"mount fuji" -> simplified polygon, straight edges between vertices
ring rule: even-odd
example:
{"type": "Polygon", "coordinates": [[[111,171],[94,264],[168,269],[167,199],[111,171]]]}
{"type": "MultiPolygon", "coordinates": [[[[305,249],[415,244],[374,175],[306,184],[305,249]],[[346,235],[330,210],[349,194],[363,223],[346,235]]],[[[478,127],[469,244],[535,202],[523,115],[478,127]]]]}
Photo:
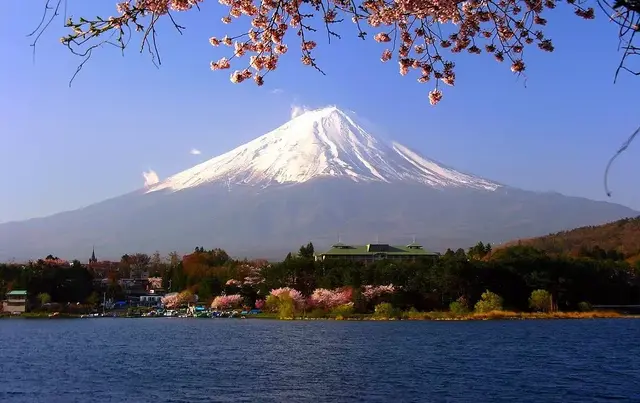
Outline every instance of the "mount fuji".
{"type": "Polygon", "coordinates": [[[463,187],[477,189],[496,190],[500,185],[485,180],[461,173],[424,158],[417,153],[398,143],[388,144],[366,132],[351,116],[334,107],[306,112],[271,132],[231,151],[173,176],[151,188],[149,192],[167,189],[175,191],[191,188],[218,181],[233,185],[256,185],[263,188],[273,184],[303,183],[320,178],[339,178],[351,180],[355,182],[416,183],[439,187],[463,187]]]}
{"type": "Polygon", "coordinates": [[[189,252],[196,246],[220,247],[237,256],[279,258],[301,244],[311,241],[319,248],[327,247],[340,237],[343,242],[361,244],[377,240],[387,243],[409,243],[414,237],[428,249],[437,250],[468,246],[479,241],[498,243],[518,238],[537,236],[585,225],[594,225],[640,214],[624,206],[552,193],[528,192],[464,173],[424,157],[404,145],[385,141],[366,130],[353,113],[345,113],[334,106],[303,113],[276,129],[237,148],[143,189],[80,209],[25,221],[0,224],[0,260],[39,258],[48,254],[85,260],[94,245],[99,258],[117,258],[127,252],[189,252]]]}

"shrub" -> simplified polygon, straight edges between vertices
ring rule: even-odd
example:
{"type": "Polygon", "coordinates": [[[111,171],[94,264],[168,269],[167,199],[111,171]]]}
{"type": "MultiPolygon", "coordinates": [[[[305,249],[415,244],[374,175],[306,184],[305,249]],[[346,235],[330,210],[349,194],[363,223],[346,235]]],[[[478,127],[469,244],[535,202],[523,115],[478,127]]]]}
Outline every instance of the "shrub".
{"type": "Polygon", "coordinates": [[[533,291],[529,299],[529,307],[535,311],[547,312],[551,311],[552,302],[551,298],[551,294],[547,291],[542,289],[538,289],[533,291]]]}
{"type": "Polygon", "coordinates": [[[41,293],[37,295],[37,298],[40,303],[40,305],[44,305],[50,302],[51,300],[51,298],[49,294],[47,293],[41,293]]]}
{"type": "Polygon", "coordinates": [[[265,309],[271,312],[276,312],[278,309],[279,298],[276,296],[272,295],[268,295],[265,302],[265,309]]]}
{"type": "Polygon", "coordinates": [[[503,301],[500,296],[488,290],[486,290],[482,295],[480,300],[475,304],[475,311],[480,313],[484,313],[494,311],[498,311],[502,310],[502,305],[503,301]]]}
{"type": "Polygon", "coordinates": [[[283,294],[278,297],[278,315],[279,319],[294,319],[295,315],[296,307],[294,299],[288,294],[283,294]]]}
{"type": "Polygon", "coordinates": [[[402,316],[403,319],[412,320],[420,320],[425,319],[428,314],[426,313],[420,312],[414,307],[413,306],[410,310],[403,313],[402,316]]]}
{"type": "Polygon", "coordinates": [[[355,312],[354,308],[353,303],[346,303],[348,304],[343,304],[336,307],[330,313],[336,317],[336,319],[345,319],[351,317],[354,313],[355,312]]]}
{"type": "Polygon", "coordinates": [[[584,301],[579,303],[578,304],[578,310],[582,312],[588,312],[593,310],[593,309],[590,303],[584,301]]]}
{"type": "Polygon", "coordinates": [[[390,303],[381,303],[375,306],[375,311],[374,316],[378,318],[383,319],[397,318],[399,313],[390,303]]]}
{"type": "Polygon", "coordinates": [[[468,304],[465,298],[464,297],[460,297],[455,301],[450,304],[449,307],[450,312],[454,314],[455,315],[464,315],[468,313],[469,313],[469,309],[468,304]]]}

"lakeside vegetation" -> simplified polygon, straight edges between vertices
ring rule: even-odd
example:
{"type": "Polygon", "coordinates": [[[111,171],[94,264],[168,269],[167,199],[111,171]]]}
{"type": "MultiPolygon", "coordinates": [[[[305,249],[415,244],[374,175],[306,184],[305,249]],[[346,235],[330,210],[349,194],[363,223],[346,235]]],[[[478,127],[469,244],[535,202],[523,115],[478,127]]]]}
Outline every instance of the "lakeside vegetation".
{"type": "Polygon", "coordinates": [[[162,298],[165,307],[174,309],[197,302],[215,309],[261,309],[266,313],[254,316],[287,319],[405,319],[458,320],[617,317],[613,312],[593,312],[592,305],[637,305],[640,301],[640,262],[627,259],[640,251],[607,250],[597,245],[573,248],[567,253],[557,249],[549,253],[524,243],[495,249],[481,242],[467,250],[448,251],[436,259],[396,261],[384,260],[368,264],[338,259],[324,262],[315,261],[313,244],[309,243],[279,262],[272,263],[262,260],[234,260],[222,249],[205,250],[202,246],[182,258],[174,253],[165,258],[141,254],[125,255],[120,262],[99,270],[76,261],[65,265],[57,264],[54,257],[24,264],[0,264],[0,292],[26,288],[34,307],[33,312],[51,312],[45,306],[55,305],[58,311],[76,315],[95,310],[103,296],[112,300],[127,299],[127,293],[118,280],[133,276],[142,271],[162,278],[162,288],[173,292],[162,298]]]}
{"type": "MultiPolygon", "coordinates": [[[[461,315],[456,314],[450,311],[441,311],[421,312],[414,310],[404,312],[398,311],[390,315],[335,312],[326,312],[319,315],[315,314],[300,313],[300,316],[289,318],[281,318],[278,312],[269,312],[246,316],[235,316],[238,318],[258,320],[263,319],[277,320],[281,319],[292,320],[323,320],[356,321],[418,320],[443,321],[504,320],[550,320],[559,319],[563,320],[572,319],[608,319],[636,317],[629,315],[624,315],[614,311],[561,312],[525,312],[503,311],[493,311],[485,313],[472,312],[461,315]]],[[[85,317],[87,315],[63,313],[55,315],[45,311],[23,313],[18,315],[12,315],[0,312],[0,319],[76,319],[85,317]]],[[[159,316],[149,316],[131,315],[128,310],[117,315],[111,315],[107,317],[130,318],[156,318],[159,316]]]]}

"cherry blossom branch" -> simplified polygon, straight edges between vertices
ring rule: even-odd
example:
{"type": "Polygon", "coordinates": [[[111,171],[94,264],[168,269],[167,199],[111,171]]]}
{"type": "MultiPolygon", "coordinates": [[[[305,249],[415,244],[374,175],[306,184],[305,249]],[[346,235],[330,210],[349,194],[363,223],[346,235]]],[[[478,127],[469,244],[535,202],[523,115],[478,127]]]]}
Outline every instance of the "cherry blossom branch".
{"type": "Polygon", "coordinates": [[[58,12],[63,0],[57,0],[55,7],[50,6],[52,0],[46,0],[42,17],[40,22],[37,26],[27,37],[31,37],[35,35],[34,40],[30,46],[33,48],[33,59],[35,63],[36,46],[41,36],[44,32],[49,26],[55,18],[60,14],[58,12]],[[53,12],[47,21],[47,18],[50,10],[53,10],[53,12]]]}
{"type": "MultiPolygon", "coordinates": [[[[547,10],[555,9],[559,0],[358,0],[218,0],[230,10],[222,20],[226,25],[241,17],[248,17],[252,26],[250,30],[234,37],[209,38],[213,47],[222,44],[233,47],[232,56],[211,63],[212,70],[230,70],[232,60],[250,55],[248,66],[231,73],[230,80],[236,84],[253,77],[257,85],[263,85],[265,75],[276,69],[281,56],[288,52],[284,40],[288,31],[293,29],[300,42],[301,62],[324,74],[312,54],[317,45],[309,36],[317,31],[314,26],[320,18],[329,40],[342,37],[333,27],[350,17],[356,28],[358,37],[364,39],[368,36],[363,23],[376,30],[374,39],[381,43],[392,42],[392,47],[382,52],[381,61],[386,62],[397,56],[400,74],[406,75],[412,70],[419,71],[418,82],[425,83],[435,79],[434,87],[429,93],[430,103],[436,105],[441,99],[440,82],[453,86],[455,81],[455,63],[445,59],[443,50],[448,49],[453,53],[468,52],[472,54],[489,53],[498,61],[509,60],[513,72],[519,75],[524,74],[526,67],[523,57],[527,45],[536,44],[542,51],[553,52],[553,44],[538,27],[545,27],[546,19],[541,15],[547,10]]],[[[96,46],[115,44],[124,51],[134,30],[142,33],[141,52],[147,47],[154,61],[161,62],[156,43],[156,25],[165,15],[180,34],[184,28],[174,20],[173,13],[198,9],[202,0],[125,0],[117,4],[118,15],[105,19],[98,17],[94,20],[80,19],[76,22],[69,20],[66,25],[74,31],[60,40],[74,53],[89,58],[96,46]],[[106,34],[115,35],[115,43],[112,36],[102,40],[106,34]],[[85,52],[78,51],[83,47],[88,47],[85,52]]],[[[615,10],[612,17],[620,26],[619,34],[623,56],[615,75],[624,70],[640,76],[627,63],[627,58],[640,52],[633,42],[638,29],[638,0],[619,0],[612,6],[605,0],[595,0],[602,10],[615,10]]],[[[583,7],[581,0],[563,0],[573,8],[576,15],[585,19],[594,19],[594,8],[583,7]]],[[[84,59],[76,74],[88,60],[84,59]]],[[[48,0],[45,9],[52,8],[48,0]]]]}

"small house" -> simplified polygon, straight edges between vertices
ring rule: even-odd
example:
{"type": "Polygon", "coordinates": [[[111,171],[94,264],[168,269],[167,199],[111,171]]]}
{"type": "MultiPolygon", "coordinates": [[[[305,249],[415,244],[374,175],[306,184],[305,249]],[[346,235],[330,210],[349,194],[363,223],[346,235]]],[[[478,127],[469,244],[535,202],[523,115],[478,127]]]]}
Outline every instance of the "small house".
{"type": "Polygon", "coordinates": [[[4,312],[13,313],[25,313],[28,309],[28,294],[26,290],[12,290],[6,294],[6,298],[3,302],[2,306],[4,312]]]}

